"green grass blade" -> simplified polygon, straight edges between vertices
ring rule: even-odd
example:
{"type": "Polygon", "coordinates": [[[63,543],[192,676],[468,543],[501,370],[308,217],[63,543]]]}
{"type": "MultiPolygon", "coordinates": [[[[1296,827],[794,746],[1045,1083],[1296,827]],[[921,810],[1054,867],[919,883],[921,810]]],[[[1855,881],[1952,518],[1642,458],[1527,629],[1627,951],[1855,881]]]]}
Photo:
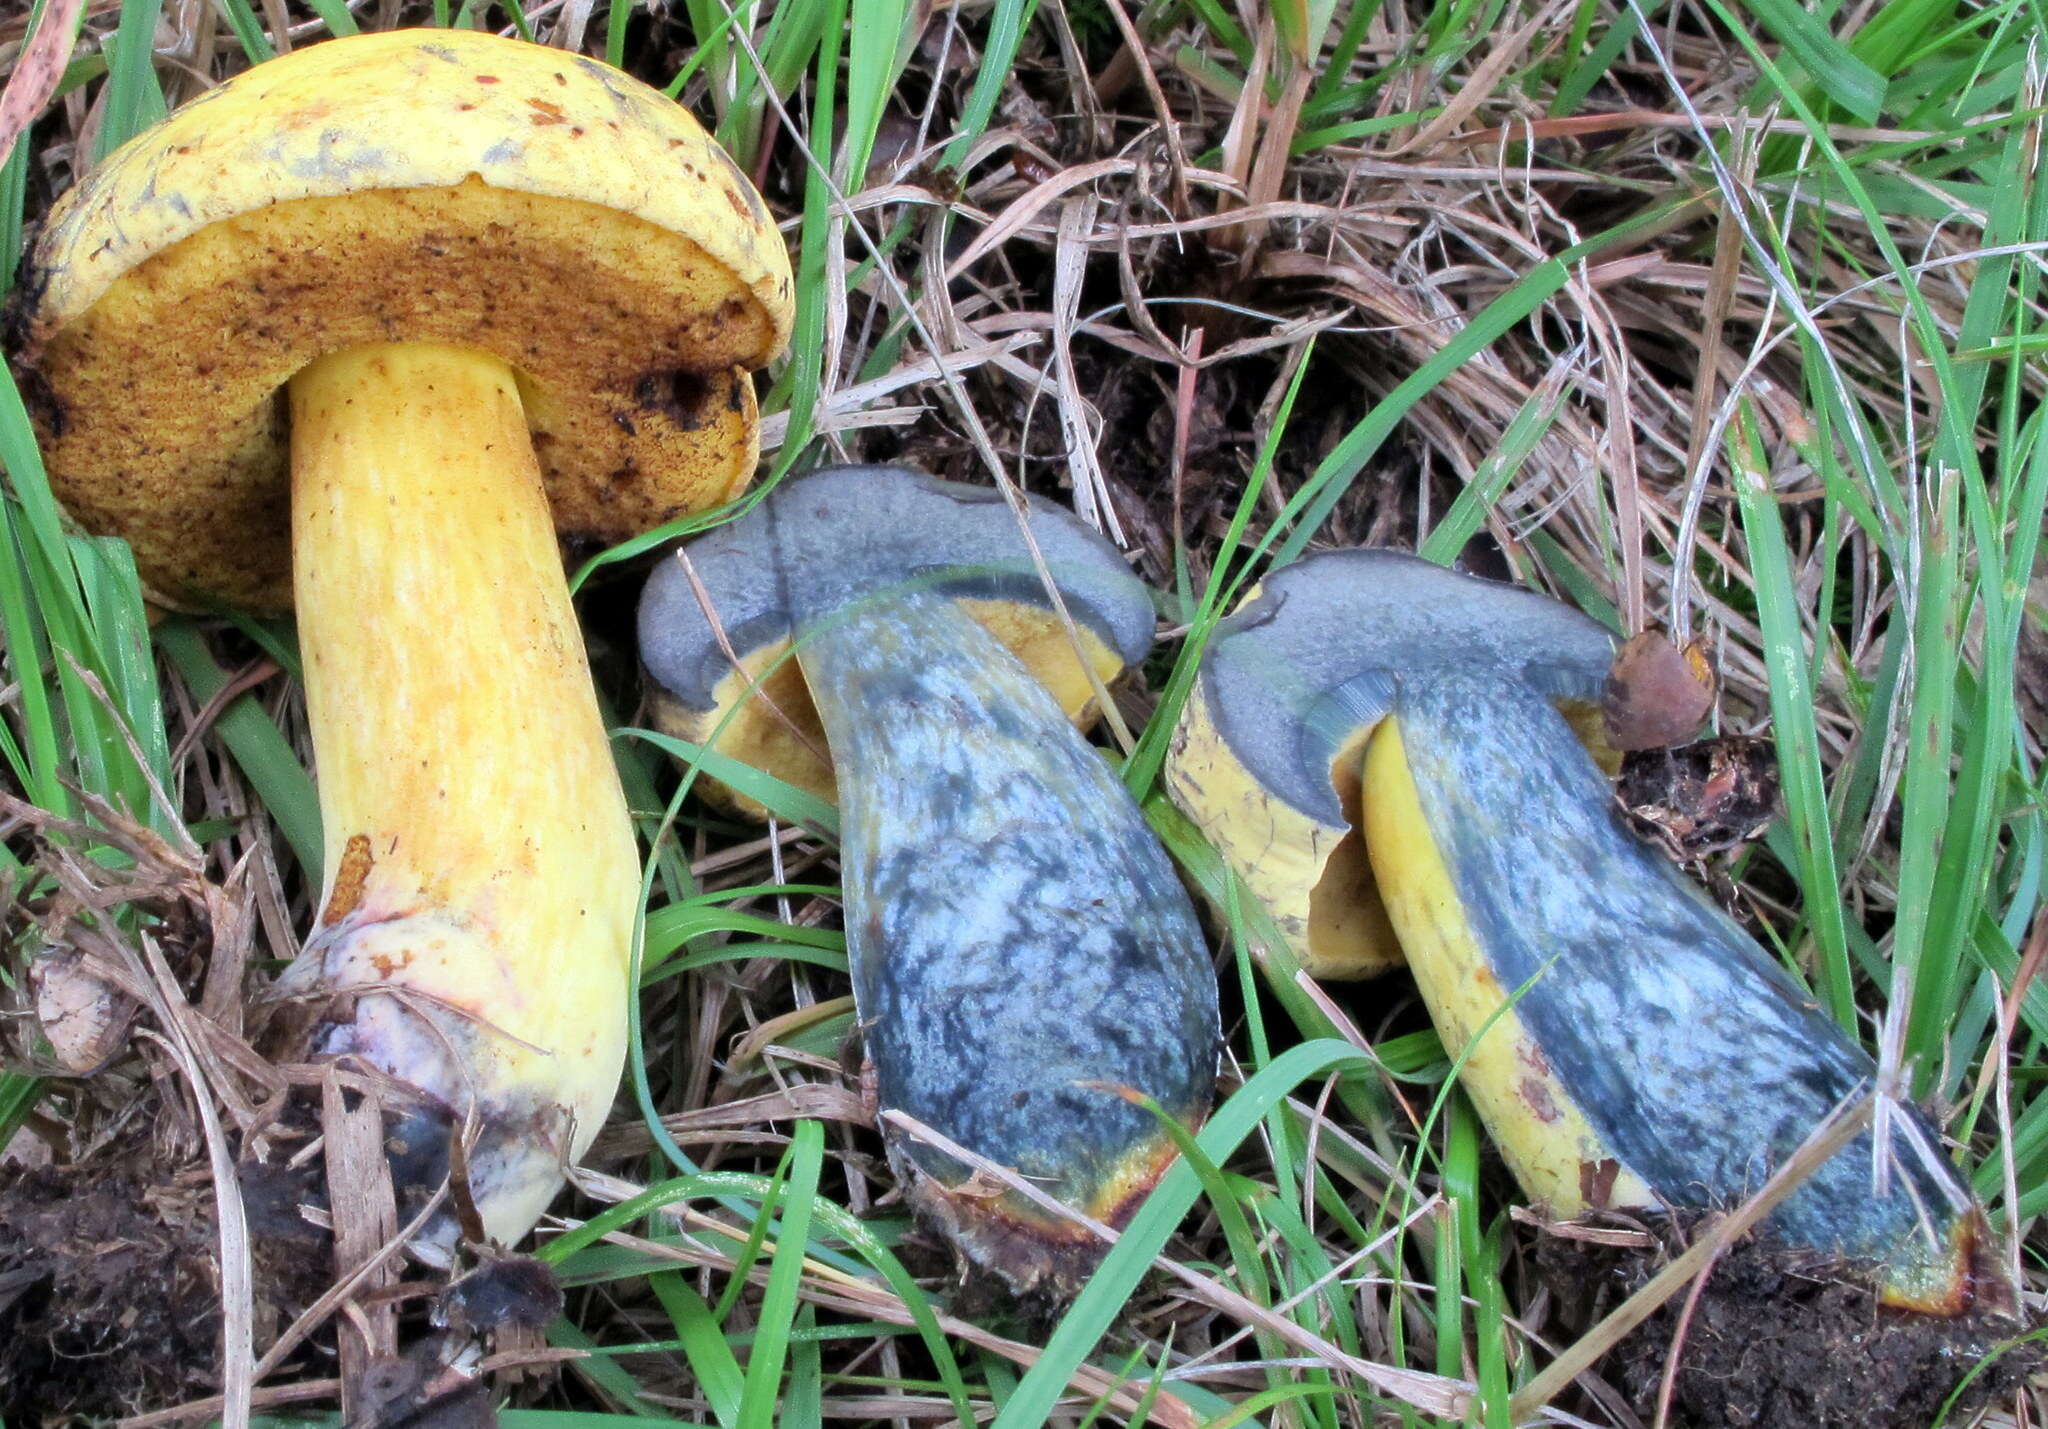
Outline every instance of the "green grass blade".
{"type": "Polygon", "coordinates": [[[1847,936],[1814,710],[1813,686],[1800,619],[1801,605],[1793,579],[1780,515],[1753,417],[1746,409],[1728,440],[1728,453],[1756,586],[1787,820],[1798,850],[1797,871],[1804,894],[1806,915],[1821,953],[1820,991],[1829,1012],[1853,1037],[1857,1030],[1847,936]]]}
{"type": "Polygon", "coordinates": [[[1875,125],[1882,111],[1885,92],[1885,80],[1832,34],[1820,19],[1792,0],[1743,0],[1744,6],[1763,31],[1779,41],[1797,59],[1827,97],[1865,125],[1875,125]]]}
{"type": "Polygon", "coordinates": [[[1449,1377],[1462,1377],[1465,1351],[1465,1317],[1461,1291],[1466,1275],[1466,1252],[1476,1249],[1479,1141],[1475,1115],[1463,1097],[1454,1093],[1445,1099],[1442,1120],[1444,1144],[1440,1171],[1445,1213],[1435,1242],[1434,1299],[1437,1373],[1449,1377]]]}
{"type": "Polygon", "coordinates": [[[275,57],[275,52],[247,0],[219,0],[221,10],[245,57],[253,65],[275,57]]]}
{"type": "Polygon", "coordinates": [[[1560,363],[1532,392],[1515,413],[1495,450],[1482,460],[1474,474],[1420,545],[1420,556],[1444,566],[1455,560],[1483,524],[1488,510],[1492,507],[1554,424],[1557,415],[1576,388],[1568,363],[1560,363]]]}
{"type": "MultiPolygon", "coordinates": [[[[218,713],[215,729],[309,877],[318,878],[323,870],[323,842],[317,794],[312,781],[283,734],[249,694],[234,698],[218,713]]],[[[155,639],[202,705],[227,685],[228,677],[213,660],[193,624],[181,617],[172,617],[159,626],[155,639]]]]}
{"type": "MultiPolygon", "coordinates": [[[[625,1421],[639,1426],[674,1423],[642,1399],[640,1386],[624,1368],[598,1351],[599,1347],[589,1335],[565,1317],[558,1317],[549,1327],[547,1337],[551,1346],[584,1351],[586,1357],[577,1362],[577,1372],[597,1387],[600,1393],[627,1409],[632,1417],[625,1421]]],[[[620,1416],[585,1414],[568,1416],[580,1420],[602,1420],[606,1429],[619,1429],[620,1416]]]]}
{"type": "Polygon", "coordinates": [[[820,1339],[816,1331],[816,1310],[806,1303],[799,1308],[790,1335],[789,1375],[777,1413],[777,1429],[820,1429],[824,1419],[823,1393],[824,1379],[820,1339]]]}
{"type": "Polygon", "coordinates": [[[974,141],[987,130],[1003,88],[1010,75],[1024,33],[1036,11],[1038,0],[999,0],[991,15],[981,63],[954,136],[942,151],[941,163],[957,171],[963,166],[974,141]]]}
{"type": "Polygon", "coordinates": [[[647,1280],[676,1329],[678,1342],[688,1361],[693,1376],[722,1429],[733,1429],[738,1420],[744,1383],[744,1373],[708,1303],[687,1284],[679,1272],[671,1271],[647,1276],[647,1280]]]}
{"type": "MultiPolygon", "coordinates": [[[[994,1421],[994,1429],[1034,1429],[1047,1422],[1072,1375],[1106,1333],[1168,1239],[1200,1195],[1200,1179],[1186,1162],[1178,1160],[1136,1213],[1118,1241],[1047,1340],[1044,1353],[1020,1381],[1014,1394],[994,1421]]],[[[1228,1157],[1280,1099],[1310,1077],[1367,1061],[1363,1053],[1347,1044],[1322,1041],[1301,1044],[1280,1055],[1216,1110],[1196,1141],[1216,1164],[1228,1157]]]]}
{"type": "Polygon", "coordinates": [[[29,145],[17,143],[0,168],[0,297],[4,297],[14,286],[18,270],[18,259],[22,246],[27,167],[30,151],[29,145]]]}
{"type": "MultiPolygon", "coordinates": [[[[307,4],[323,22],[334,37],[345,37],[359,32],[359,27],[343,0],[307,0],[307,4]]],[[[448,23],[444,15],[437,21],[445,28],[448,23]]]]}
{"type": "Polygon", "coordinates": [[[96,163],[166,113],[165,102],[154,72],[154,43],[163,0],[122,0],[118,27],[112,39],[113,50],[103,104],[102,125],[94,138],[92,153],[96,163]]]}
{"type": "Polygon", "coordinates": [[[847,37],[846,124],[833,166],[833,176],[845,192],[855,192],[863,185],[876,134],[904,62],[908,59],[908,6],[905,0],[862,0],[847,37]]]}
{"type": "Polygon", "coordinates": [[[815,796],[718,751],[649,730],[624,729],[617,732],[651,744],[685,764],[690,770],[698,770],[759,804],[780,819],[814,829],[835,840],[839,834],[838,811],[815,796]]]}

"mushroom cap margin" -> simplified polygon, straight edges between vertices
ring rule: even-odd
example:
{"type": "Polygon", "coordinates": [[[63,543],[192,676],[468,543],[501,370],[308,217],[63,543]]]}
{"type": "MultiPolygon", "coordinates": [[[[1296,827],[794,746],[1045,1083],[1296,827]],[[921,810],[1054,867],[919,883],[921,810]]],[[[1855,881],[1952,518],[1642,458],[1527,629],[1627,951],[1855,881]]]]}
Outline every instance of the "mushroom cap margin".
{"type": "Polygon", "coordinates": [[[38,296],[31,324],[45,335],[87,311],[123,273],[208,226],[276,203],[386,189],[454,187],[474,177],[490,187],[597,204],[689,236],[751,292],[770,317],[773,336],[752,364],[764,364],[786,345],[794,312],[789,263],[771,216],[749,180],[685,109],[642,82],[589,57],[476,31],[404,28],[325,41],[253,67],[194,99],[108,157],[55,205],[30,257],[38,296]],[[429,147],[408,142],[422,132],[435,136],[429,147]]]}
{"type": "Polygon", "coordinates": [[[1162,773],[1170,794],[1265,907],[1303,970],[1323,979],[1373,977],[1404,962],[1353,820],[1366,742],[1406,681],[1427,680],[1433,668],[1487,666],[1558,701],[1597,701],[1611,658],[1611,639],[1598,623],[1539,593],[1453,571],[1405,553],[1377,548],[1322,552],[1273,573],[1251,590],[1212,635],[1162,773]]]}

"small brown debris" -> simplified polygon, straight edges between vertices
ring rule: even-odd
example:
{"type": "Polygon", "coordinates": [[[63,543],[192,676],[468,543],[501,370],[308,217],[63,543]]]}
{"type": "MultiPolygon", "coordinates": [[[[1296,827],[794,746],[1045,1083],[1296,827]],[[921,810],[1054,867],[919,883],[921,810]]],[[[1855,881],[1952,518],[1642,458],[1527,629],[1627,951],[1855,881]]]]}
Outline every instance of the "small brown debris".
{"type": "Polygon", "coordinates": [[[355,1407],[349,1429],[486,1429],[498,1423],[488,1384],[450,1363],[447,1357],[461,1348],[459,1342],[443,1337],[429,1337],[402,1354],[382,1356],[368,1364],[353,1384],[355,1407]]]}
{"type": "Polygon", "coordinates": [[[1678,861],[1691,862],[1734,849],[1760,837],[1775,814],[1781,784],[1774,751],[1767,738],[1726,735],[1673,749],[1638,750],[1625,756],[1616,795],[1628,819],[1641,835],[1663,845],[1678,861]]]}
{"type": "Polygon", "coordinates": [[[497,1254],[447,1287],[439,1298],[436,1318],[458,1332],[474,1336],[506,1329],[542,1330],[563,1308],[563,1294],[548,1265],[527,1256],[497,1254]]]}
{"type": "Polygon", "coordinates": [[[2048,729],[2048,575],[2036,576],[2030,585],[2021,619],[2016,660],[2016,682],[2026,728],[2037,731],[2048,729]]]}
{"type": "Polygon", "coordinates": [[[84,955],[75,951],[56,951],[36,959],[29,968],[37,1021],[53,1057],[65,1071],[83,1077],[105,1065],[126,1046],[127,1032],[139,1006],[111,981],[97,973],[84,955]]]}
{"type": "Polygon", "coordinates": [[[1680,745],[1694,736],[1713,710],[1719,683],[1698,638],[1679,649],[1659,630],[1646,630],[1628,639],[1614,660],[1602,702],[1610,746],[1622,752],[1680,745]]]}
{"type": "Polygon", "coordinates": [[[357,833],[349,837],[336,873],[335,883],[319,921],[324,925],[338,923],[359,905],[367,878],[375,862],[367,834],[357,833]]]}
{"type": "Polygon", "coordinates": [[[1602,1158],[1596,1161],[1582,1162],[1580,1166],[1580,1189],[1582,1201],[1589,1207],[1604,1209],[1610,1204],[1614,1187],[1621,1169],[1619,1163],[1612,1158],[1602,1158]]]}
{"type": "Polygon", "coordinates": [[[1551,1095],[1548,1084],[1539,1077],[1530,1076],[1522,1078],[1518,1088],[1520,1097],[1538,1119],[1546,1124],[1555,1123],[1562,1115],[1551,1095]]]}

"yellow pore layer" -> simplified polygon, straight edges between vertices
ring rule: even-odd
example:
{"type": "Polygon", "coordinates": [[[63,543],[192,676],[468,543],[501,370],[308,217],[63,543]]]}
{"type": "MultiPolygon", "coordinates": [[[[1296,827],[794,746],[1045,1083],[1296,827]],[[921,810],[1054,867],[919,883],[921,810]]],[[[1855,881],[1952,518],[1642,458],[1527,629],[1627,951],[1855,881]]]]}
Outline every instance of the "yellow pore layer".
{"type": "Polygon", "coordinates": [[[1327,826],[1272,794],[1239,759],[1219,729],[1202,681],[1192,689],[1163,774],[1170,794],[1240,878],[1250,896],[1268,911],[1302,969],[1321,979],[1368,978],[1400,966],[1404,958],[1374,882],[1359,822],[1359,755],[1370,727],[1363,728],[1337,751],[1329,772],[1350,826],[1327,826]]]}
{"type": "MultiPolygon", "coordinates": [[[[655,720],[667,734],[715,749],[832,804],[838,800],[827,741],[789,642],[785,638],[741,655],[737,668],[716,686],[712,711],[689,710],[671,699],[655,699],[655,720]]],[[[1099,716],[1092,685],[1063,624],[1051,610],[1015,601],[971,598],[958,601],[960,608],[1003,644],[1050,693],[1077,727],[1086,732],[1099,716]]],[[[1120,655],[1086,626],[1077,626],[1081,647],[1098,680],[1106,686],[1122,673],[1120,655]]],[[[707,778],[697,785],[750,818],[766,817],[761,805],[707,778]]]]}

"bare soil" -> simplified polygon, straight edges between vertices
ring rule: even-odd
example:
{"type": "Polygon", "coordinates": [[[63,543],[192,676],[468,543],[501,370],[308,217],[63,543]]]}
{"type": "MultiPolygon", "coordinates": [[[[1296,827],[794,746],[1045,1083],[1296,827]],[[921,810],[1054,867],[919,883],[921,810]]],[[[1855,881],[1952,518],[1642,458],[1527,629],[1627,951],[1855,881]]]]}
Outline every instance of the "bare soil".
{"type": "MultiPolygon", "coordinates": [[[[1607,1355],[1599,1371],[1646,1423],[1657,1422],[1660,1398],[1669,1394],[1668,1425],[1704,1429],[1916,1429],[1966,1420],[1985,1405],[2007,1401],[2048,1359],[2035,1343],[2009,1347],[2028,1327],[2011,1314],[1985,1305],[1951,1318],[1890,1309],[1848,1269],[1802,1263],[1768,1241],[1752,1238],[1736,1244],[1711,1266],[1697,1299],[1679,1293],[1607,1355]]],[[[1669,1256],[1665,1244],[1646,1250],[1598,1246],[1552,1234],[1537,1244],[1539,1271],[1559,1297],[1566,1320],[1587,1327],[1648,1280],[1669,1256]]]]}
{"type": "MultiPolygon", "coordinates": [[[[209,1187],[188,1177],[174,1180],[45,1166],[0,1179],[0,1416],[15,1424],[52,1424],[74,1419],[100,1420],[216,1393],[221,1311],[218,1234],[209,1187]]],[[[259,1281],[259,1298],[275,1312],[289,1309],[290,1292],[275,1272],[291,1262],[281,1257],[259,1281]]],[[[325,1280],[325,1257],[317,1257],[309,1280],[325,1280]]]]}

